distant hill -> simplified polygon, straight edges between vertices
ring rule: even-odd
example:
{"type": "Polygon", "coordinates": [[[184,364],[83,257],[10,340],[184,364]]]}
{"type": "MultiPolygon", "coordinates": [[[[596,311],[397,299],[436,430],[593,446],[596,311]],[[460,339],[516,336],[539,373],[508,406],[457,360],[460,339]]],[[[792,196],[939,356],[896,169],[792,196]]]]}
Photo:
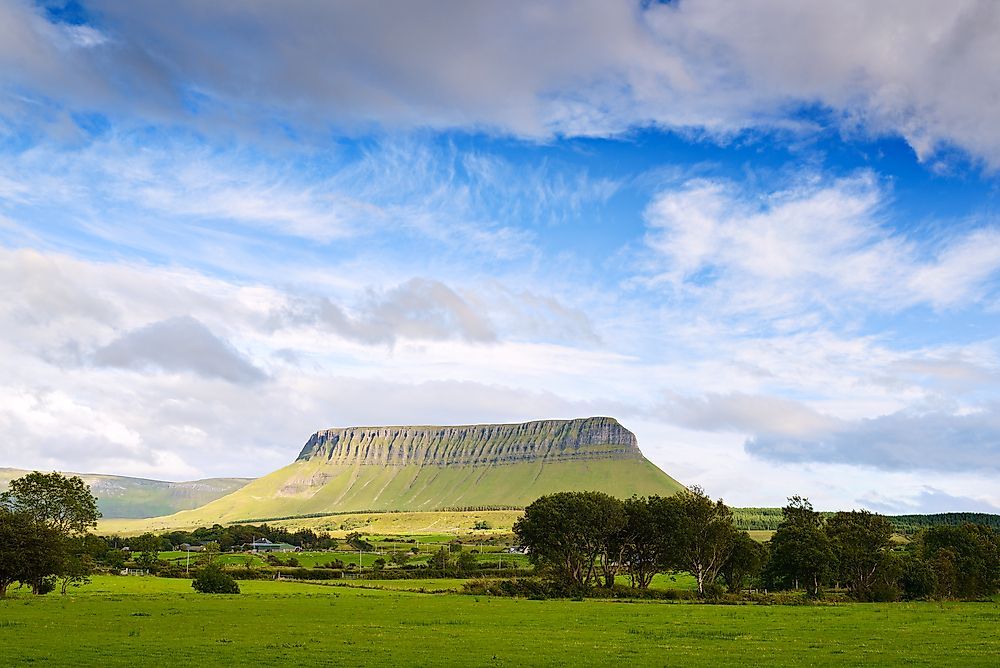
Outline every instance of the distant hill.
{"type": "MultiPolygon", "coordinates": [[[[171,514],[178,511],[196,508],[238,490],[252,480],[248,478],[217,478],[183,482],[171,482],[109,475],[69,473],[65,475],[78,475],[89,485],[93,494],[98,500],[98,506],[104,518],[147,518],[171,514]]],[[[30,471],[10,468],[0,468],[0,492],[6,490],[10,481],[30,473],[30,471]]]]}
{"type": "MultiPolygon", "coordinates": [[[[965,523],[983,524],[1000,531],[1000,515],[984,513],[963,513],[952,513],[893,515],[886,516],[899,534],[911,534],[921,529],[937,526],[959,526],[965,523]]],[[[782,519],[782,512],[780,508],[733,508],[734,522],[738,528],[746,530],[775,530],[782,519]]],[[[831,517],[834,512],[822,512],[823,517],[831,517]]]]}
{"type": "Polygon", "coordinates": [[[295,462],[200,508],[157,519],[165,525],[207,524],[352,511],[424,511],[446,509],[524,507],[542,495],[558,491],[599,490],[621,498],[651,494],[670,495],[683,487],[646,459],[639,449],[634,435],[612,418],[600,417],[571,420],[547,420],[516,424],[490,424],[455,426],[422,426],[358,427],[324,430],[311,435],[295,462]]]}

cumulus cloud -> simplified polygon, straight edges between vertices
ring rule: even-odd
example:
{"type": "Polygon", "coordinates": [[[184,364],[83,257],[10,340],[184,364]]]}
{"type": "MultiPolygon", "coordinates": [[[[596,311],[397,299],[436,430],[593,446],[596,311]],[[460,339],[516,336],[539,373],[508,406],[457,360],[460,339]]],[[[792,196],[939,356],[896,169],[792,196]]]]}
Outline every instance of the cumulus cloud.
{"type": "Polygon", "coordinates": [[[126,333],[95,352],[92,359],[98,365],[141,370],[151,368],[169,372],[192,372],[208,378],[217,378],[236,383],[255,383],[265,379],[266,375],[237,351],[227,342],[213,334],[204,324],[189,316],[181,316],[154,323],[126,333]]]}
{"type": "Polygon", "coordinates": [[[901,134],[924,159],[941,147],[957,146],[994,167],[1000,165],[1000,134],[992,115],[1000,96],[1000,61],[993,43],[1000,26],[1000,7],[988,0],[795,3],[772,0],[750,3],[551,2],[516,8],[502,2],[362,3],[318,4],[302,1],[260,6],[248,13],[242,3],[225,0],[206,5],[189,0],[151,8],[117,0],[94,0],[91,25],[68,26],[47,21],[39,6],[23,1],[3,5],[0,62],[5,82],[76,107],[215,123],[259,127],[278,119],[303,127],[369,128],[372,122],[390,127],[487,128],[529,136],[607,134],[649,124],[728,134],[750,126],[807,130],[811,126],[794,113],[804,106],[824,109],[844,132],[901,134]]]}
{"type": "Polygon", "coordinates": [[[836,463],[903,471],[1000,472],[1000,411],[995,404],[973,413],[955,414],[940,412],[917,413],[904,411],[878,417],[849,421],[841,421],[832,428],[818,431],[805,438],[790,437],[782,434],[759,434],[747,440],[744,448],[752,455],[775,461],[836,463]]]}

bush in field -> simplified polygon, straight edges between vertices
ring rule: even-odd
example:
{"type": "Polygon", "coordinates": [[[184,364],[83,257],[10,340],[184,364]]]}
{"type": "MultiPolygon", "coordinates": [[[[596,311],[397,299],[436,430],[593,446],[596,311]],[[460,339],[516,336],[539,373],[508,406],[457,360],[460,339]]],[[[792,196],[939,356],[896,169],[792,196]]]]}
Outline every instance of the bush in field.
{"type": "Polygon", "coordinates": [[[197,591],[201,593],[218,594],[239,594],[240,590],[238,585],[234,579],[215,564],[202,568],[192,583],[192,587],[197,591]]]}
{"type": "Polygon", "coordinates": [[[456,562],[456,566],[459,571],[463,573],[467,573],[475,571],[479,568],[478,558],[471,552],[463,552],[458,555],[456,562]]]}

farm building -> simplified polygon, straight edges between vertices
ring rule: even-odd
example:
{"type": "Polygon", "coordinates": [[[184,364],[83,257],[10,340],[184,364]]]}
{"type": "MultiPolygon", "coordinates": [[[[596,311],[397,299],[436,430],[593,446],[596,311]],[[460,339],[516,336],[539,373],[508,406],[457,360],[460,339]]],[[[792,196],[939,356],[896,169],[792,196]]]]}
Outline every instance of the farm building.
{"type": "Polygon", "coordinates": [[[287,543],[275,543],[265,538],[262,538],[243,545],[244,550],[256,553],[265,552],[289,552],[300,551],[297,547],[287,543]]]}

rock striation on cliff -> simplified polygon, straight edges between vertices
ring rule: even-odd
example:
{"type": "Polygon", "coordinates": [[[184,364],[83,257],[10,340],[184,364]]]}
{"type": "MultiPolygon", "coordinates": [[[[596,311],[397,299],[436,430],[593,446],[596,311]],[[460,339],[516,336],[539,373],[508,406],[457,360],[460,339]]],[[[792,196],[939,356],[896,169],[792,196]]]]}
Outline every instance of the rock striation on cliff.
{"type": "Polygon", "coordinates": [[[455,426],[406,426],[338,428],[319,431],[312,435],[298,456],[297,461],[321,460],[331,464],[349,464],[369,466],[442,466],[497,465],[527,462],[543,462],[642,459],[635,435],[611,417],[592,417],[569,420],[542,420],[516,424],[486,424],[455,426]]]}

